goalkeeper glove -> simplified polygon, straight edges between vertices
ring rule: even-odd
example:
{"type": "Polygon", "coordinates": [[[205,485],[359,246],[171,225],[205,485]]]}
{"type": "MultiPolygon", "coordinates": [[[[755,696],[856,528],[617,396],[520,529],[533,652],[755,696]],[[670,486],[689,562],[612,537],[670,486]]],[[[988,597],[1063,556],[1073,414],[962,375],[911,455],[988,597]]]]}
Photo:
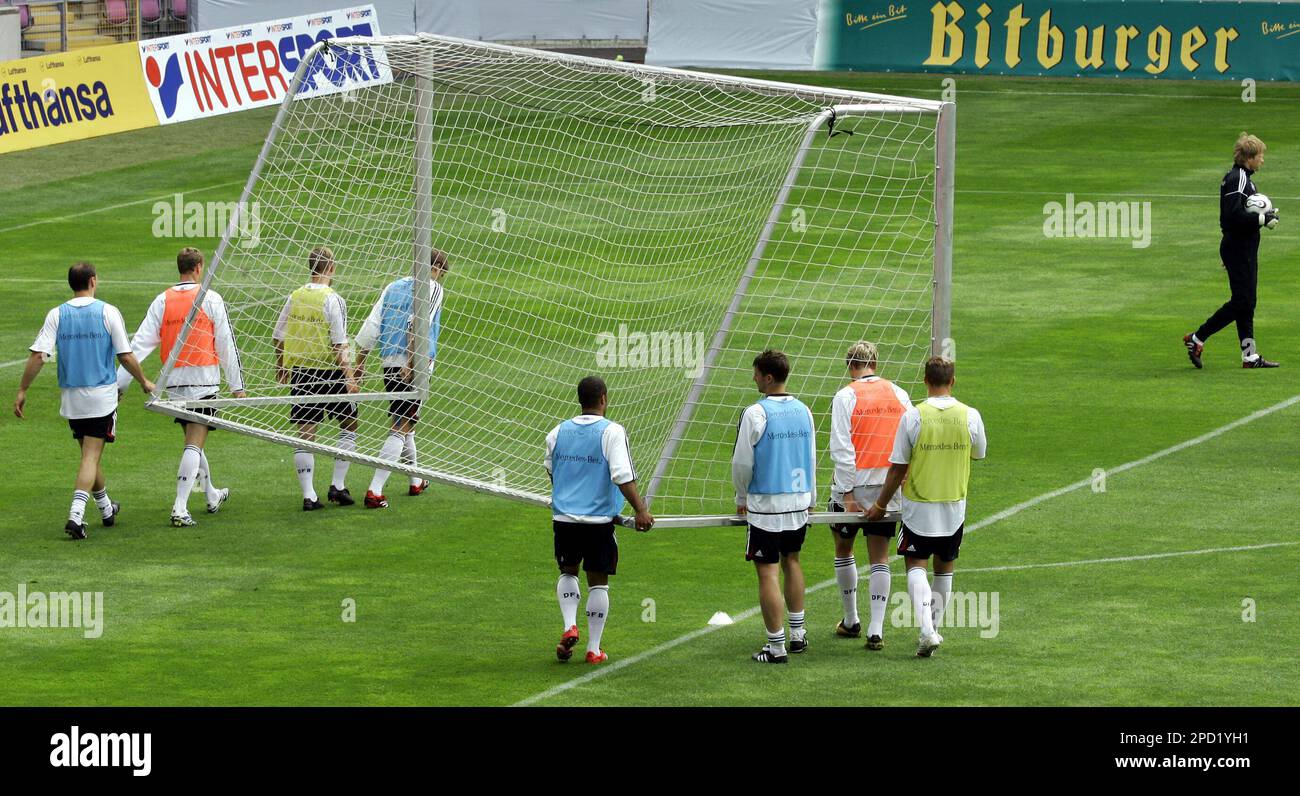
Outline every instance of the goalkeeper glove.
{"type": "Polygon", "coordinates": [[[1279,211],[1275,209],[1261,215],[1260,220],[1261,225],[1265,226],[1270,229],[1273,229],[1277,227],[1279,220],[1279,211]]]}

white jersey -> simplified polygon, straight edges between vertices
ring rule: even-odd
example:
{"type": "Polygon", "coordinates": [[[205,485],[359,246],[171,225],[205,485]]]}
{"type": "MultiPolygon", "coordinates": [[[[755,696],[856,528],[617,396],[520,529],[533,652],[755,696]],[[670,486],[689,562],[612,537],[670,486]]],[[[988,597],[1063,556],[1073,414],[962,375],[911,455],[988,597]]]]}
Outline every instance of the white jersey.
{"type": "MultiPolygon", "coordinates": [[[[166,384],[157,384],[158,389],[166,389],[175,396],[184,399],[198,399],[207,397],[219,392],[222,368],[231,393],[244,390],[239,358],[222,298],[216,291],[210,290],[204,296],[202,309],[212,323],[215,348],[221,366],[185,366],[173,368],[166,384]]],[[[142,364],[149,355],[161,345],[161,332],[165,311],[167,290],[154,299],[140,325],[131,339],[132,352],[142,364]]],[[[124,367],[118,366],[118,391],[125,391],[132,379],[124,367]]],[[[174,287],[180,291],[197,290],[200,286],[194,282],[181,282],[174,287]]]]}
{"type": "MultiPolygon", "coordinates": [[[[908,529],[920,536],[934,537],[951,536],[965,522],[966,500],[946,502],[913,502],[904,496],[902,500],[902,520],[908,529]]],[[[902,416],[890,461],[899,464],[910,464],[912,451],[919,435],[921,421],[919,411],[916,407],[912,407],[902,416]]],[[[986,438],[981,416],[975,408],[968,407],[968,429],[971,441],[971,459],[977,460],[986,457],[986,438]]],[[[957,401],[951,396],[935,396],[927,399],[928,403],[941,408],[950,406],[957,401]]]]}
{"type": "MultiPolygon", "coordinates": [[[[852,490],[859,505],[864,508],[875,502],[888,474],[890,467],[881,467],[858,469],[856,465],[856,452],[852,437],[852,417],[858,397],[851,386],[845,386],[834,395],[832,406],[832,416],[829,449],[834,468],[831,491],[833,501],[842,504],[844,493],[852,490]]],[[[910,397],[898,384],[892,384],[894,394],[905,411],[912,408],[910,397]]],[[[897,493],[887,508],[891,511],[898,511],[900,507],[897,493]]],[[[858,381],[876,381],[881,377],[873,375],[864,377],[858,381]]]]}
{"type": "MultiPolygon", "coordinates": [[[[357,348],[362,351],[372,351],[378,344],[382,328],[383,308],[388,292],[392,287],[391,283],[383,291],[370,312],[356,338],[357,348]]],[[[431,324],[443,304],[443,288],[439,282],[434,281],[430,283],[431,308],[429,318],[431,324]]],[[[382,366],[386,368],[399,368],[408,366],[407,356],[403,352],[382,357],[382,366]]]]}
{"type": "MultiPolygon", "coordinates": [[[[767,415],[761,403],[754,403],[744,411],[738,430],[732,461],[732,476],[736,494],[736,506],[746,505],[748,522],[755,527],[767,531],[780,531],[797,530],[808,523],[810,508],[816,492],[816,470],[809,474],[808,492],[768,494],[748,494],[748,486],[753,474],[755,446],[762,437],[767,427],[767,415]]],[[[814,430],[809,439],[811,461],[816,462],[815,426],[809,410],[809,427],[814,430]]],[[[793,395],[769,396],[769,399],[782,402],[792,400],[793,395]]]]}
{"type": "MultiPolygon", "coordinates": [[[[608,462],[612,483],[620,485],[636,480],[636,474],[634,470],[630,452],[630,447],[624,427],[611,420],[602,433],[601,445],[603,454],[608,462]]],[[[560,521],[589,524],[604,524],[610,522],[609,515],[601,516],[573,515],[554,513],[553,518],[560,521]]],[[[561,423],[556,425],[547,436],[544,463],[545,468],[549,474],[553,474],[552,458],[561,423]]],[[[604,418],[600,415],[583,414],[572,418],[574,423],[580,425],[590,425],[604,418]]]]}
{"type": "MultiPolygon", "coordinates": [[[[61,389],[61,401],[60,414],[66,419],[78,419],[103,417],[114,412],[118,404],[118,389],[115,383],[91,387],[78,387],[61,389]]],[[[115,354],[120,355],[132,352],[121,312],[113,305],[105,303],[103,317],[105,327],[111,337],[115,354]]],[[[47,355],[54,355],[57,351],[57,335],[60,318],[59,306],[48,312],[41,330],[29,350],[47,355]]],[[[66,303],[76,307],[86,306],[97,299],[87,297],[74,297],[66,303]]]]}

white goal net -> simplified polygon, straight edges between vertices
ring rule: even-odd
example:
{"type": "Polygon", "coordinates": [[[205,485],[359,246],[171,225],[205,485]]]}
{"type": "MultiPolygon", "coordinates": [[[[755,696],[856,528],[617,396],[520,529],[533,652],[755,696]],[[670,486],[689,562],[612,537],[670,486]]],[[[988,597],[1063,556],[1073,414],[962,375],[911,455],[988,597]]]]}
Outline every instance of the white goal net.
{"type": "Polygon", "coordinates": [[[247,185],[241,212],[256,215],[257,240],[239,238],[240,219],[233,220],[202,285],[223,295],[241,358],[248,397],[190,401],[160,393],[150,408],[184,417],[206,407],[220,410],[211,424],[331,456],[544,504],[551,489],[542,464],[545,434],[558,422],[577,413],[576,384],[587,374],[601,375],[609,387],[609,416],[627,427],[641,490],[650,492],[655,515],[711,515],[735,511],[729,465],[739,413],[757,398],[750,363],[763,349],[782,349],[793,363],[788,388],[812,407],[818,426],[820,504],[831,481],[826,445],[832,395],[847,382],[844,354],[856,340],[873,340],[881,351],[880,372],[919,397],[923,360],[947,338],[954,106],[939,102],[699,74],[423,35],[323,42],[304,59],[296,81],[359,67],[390,79],[337,93],[306,93],[283,104],[247,185]],[[378,350],[372,351],[353,400],[360,410],[354,450],[340,450],[328,416],[310,445],[300,439],[289,408],[343,400],[342,396],[293,395],[277,376],[276,327],[287,297],[309,281],[308,254],[319,245],[333,249],[336,267],[331,287],[346,302],[347,358],[355,362],[362,325],[387,284],[413,275],[417,319],[428,314],[430,249],[446,254],[434,365],[426,370],[422,334],[407,337],[417,369],[410,389],[384,386],[378,350]],[[378,459],[390,426],[389,401],[404,396],[421,400],[416,462],[378,459]]]}

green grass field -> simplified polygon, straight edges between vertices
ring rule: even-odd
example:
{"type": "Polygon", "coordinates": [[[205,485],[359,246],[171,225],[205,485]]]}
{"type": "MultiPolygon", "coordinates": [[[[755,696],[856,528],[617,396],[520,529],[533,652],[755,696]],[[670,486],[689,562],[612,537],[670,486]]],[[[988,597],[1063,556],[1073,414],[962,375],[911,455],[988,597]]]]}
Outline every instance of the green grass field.
{"type": "MultiPolygon", "coordinates": [[[[125,508],[118,526],[72,544],[62,532],[78,453],[58,412],[56,375],[47,367],[28,398],[28,419],[1,418],[0,591],[103,591],[103,637],[86,640],[78,629],[0,629],[0,704],[11,705],[872,705],[1295,705],[1300,685],[1292,660],[1300,613],[1291,584],[1300,561],[1296,484],[1299,401],[1149,462],[1143,459],[1300,395],[1300,236],[1291,207],[1300,207],[1299,86],[1265,84],[1255,104],[1242,103],[1236,84],[959,78],[953,323],[959,358],[957,394],[984,414],[990,440],[988,459],[973,468],[968,536],[953,589],[999,594],[998,635],[982,639],[978,628],[951,628],[933,660],[913,658],[914,630],[887,626],[885,651],[872,654],[831,634],[840,610],[835,588],[818,588],[808,598],[811,651],[785,667],[759,667],[747,659],[762,639],[752,567],[743,561],[743,529],[624,531],[604,645],[613,664],[602,670],[553,659],[559,626],[548,511],[441,486],[418,498],[394,497],[387,513],[338,508],[303,516],[289,449],[230,433],[214,433],[207,447],[217,481],[234,493],[222,513],[184,531],[167,525],[181,437],[171,420],[145,410],[137,389],[121,407],[120,438],[104,457],[110,492],[125,508]],[[1283,208],[1282,225],[1263,240],[1256,334],[1262,354],[1284,363],[1279,371],[1241,371],[1232,328],[1211,340],[1203,372],[1191,369],[1178,341],[1227,297],[1218,257],[1216,187],[1243,128],[1271,144],[1256,185],[1283,208]],[[1140,250],[1123,239],[1046,239],[1042,233],[1044,203],[1076,199],[1152,202],[1152,244],[1140,250]],[[999,512],[1131,461],[1141,464],[1107,474],[1104,493],[1079,487],[987,524],[999,512]],[[748,617],[735,625],[702,633],[715,610],[748,617]],[[356,622],[340,620],[347,598],[356,602],[356,622]],[[1247,598],[1257,607],[1254,621],[1242,621],[1247,598]]],[[[236,200],[272,117],[255,112],[0,157],[0,390],[10,401],[43,314],[67,297],[66,267],[87,258],[101,270],[100,297],[120,307],[133,330],[153,296],[172,279],[178,241],[152,237],[152,204],[179,191],[196,200],[236,200]]],[[[937,99],[939,77],[820,73],[759,76],[937,99]]],[[[810,587],[833,577],[830,533],[815,526],[802,556],[810,587]]],[[[349,482],[362,492],[370,470],[356,466],[349,482]]],[[[212,252],[216,239],[186,241],[212,252]]],[[[906,588],[895,561],[894,591],[906,588]]]]}

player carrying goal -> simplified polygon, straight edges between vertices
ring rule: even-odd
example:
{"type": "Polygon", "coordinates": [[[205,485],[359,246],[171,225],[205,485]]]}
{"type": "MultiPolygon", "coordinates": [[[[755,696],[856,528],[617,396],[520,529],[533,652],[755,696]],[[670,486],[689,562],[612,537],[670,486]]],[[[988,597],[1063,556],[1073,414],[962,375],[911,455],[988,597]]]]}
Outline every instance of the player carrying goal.
{"type": "MultiPolygon", "coordinates": [[[[364,375],[367,355],[378,345],[380,351],[385,392],[405,392],[413,389],[414,353],[412,328],[415,279],[409,276],[394,281],[385,288],[356,338],[359,351],[356,364],[358,378],[364,375]]],[[[414,465],[416,461],[415,427],[419,416],[420,404],[419,400],[397,399],[389,403],[390,432],[379,454],[385,460],[397,460],[414,465]]],[[[435,248],[431,254],[430,314],[428,340],[428,357],[431,370],[436,357],[437,343],[440,332],[443,295],[441,280],[449,268],[447,254],[435,248]]],[[[376,469],[364,501],[365,508],[386,508],[388,503],[383,491],[391,471],[376,469]]],[[[412,475],[408,491],[411,496],[420,495],[429,485],[428,481],[412,475]]]]}
{"type": "MultiPolygon", "coordinates": [[[[228,321],[223,300],[215,290],[209,290],[205,295],[190,332],[165,383],[158,386],[178,398],[189,400],[217,398],[222,370],[234,398],[245,397],[238,353],[228,321]]],[[[198,294],[203,275],[204,257],[198,249],[186,246],[177,255],[178,283],[159,294],[153,301],[131,340],[132,351],[141,363],[157,348],[164,363],[168,360],[198,294]]],[[[178,418],[174,421],[182,427],[185,444],[178,469],[175,501],[170,515],[173,527],[188,527],[196,525],[188,509],[188,499],[195,486],[202,482],[206,495],[208,513],[216,513],[229,496],[229,490],[214,487],[204,447],[209,427],[203,424],[178,418]]],[[[124,366],[119,366],[116,380],[119,394],[127,389],[132,377],[124,366]]],[[[198,407],[193,411],[210,416],[217,414],[214,408],[198,407]]]]}
{"type": "MultiPolygon", "coordinates": [[[[845,356],[851,382],[835,394],[832,405],[832,421],[829,447],[834,469],[829,511],[858,513],[875,502],[890,468],[889,458],[900,419],[911,406],[909,395],[901,388],[875,374],[878,356],[874,343],[863,341],[852,345],[845,356]]],[[[883,649],[883,622],[890,594],[889,544],[897,529],[897,522],[848,523],[831,526],[835,547],[834,568],[842,599],[844,616],[835,629],[839,637],[857,638],[862,634],[857,607],[858,571],[854,554],[854,542],[860,528],[867,543],[871,566],[869,575],[870,613],[866,646],[869,651],[883,649]]],[[[886,507],[893,513],[900,509],[896,496],[886,507]]]]}
{"type": "MultiPolygon", "coordinates": [[[[277,321],[272,337],[275,348],[277,382],[290,385],[290,398],[351,394],[360,391],[347,348],[346,307],[343,299],[330,286],[337,268],[333,251],[324,246],[316,246],[309,255],[310,282],[292,293],[287,299],[277,321]]],[[[299,436],[309,442],[314,441],[318,424],[328,415],[339,422],[338,449],[346,451],[355,451],[358,413],[356,402],[344,400],[322,403],[290,403],[290,420],[298,426],[299,436]]],[[[314,489],[314,455],[307,450],[297,449],[294,458],[303,497],[303,511],[311,511],[323,508],[314,489]]],[[[326,499],[343,507],[355,503],[344,483],[350,461],[338,458],[334,463],[334,473],[326,499]]]]}

